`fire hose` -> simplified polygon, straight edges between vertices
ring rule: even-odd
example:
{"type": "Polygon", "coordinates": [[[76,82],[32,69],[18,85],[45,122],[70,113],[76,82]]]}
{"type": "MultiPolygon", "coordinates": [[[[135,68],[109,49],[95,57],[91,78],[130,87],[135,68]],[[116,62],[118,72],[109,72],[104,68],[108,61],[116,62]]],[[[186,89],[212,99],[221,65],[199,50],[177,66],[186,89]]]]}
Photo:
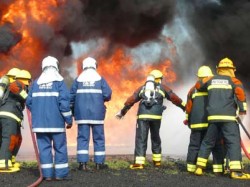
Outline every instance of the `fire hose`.
{"type": "Polygon", "coordinates": [[[39,177],[35,182],[28,186],[29,187],[35,187],[37,186],[42,182],[43,178],[41,167],[39,155],[37,145],[35,136],[33,132],[32,131],[32,125],[31,114],[29,110],[27,109],[28,122],[29,124],[31,136],[33,144],[34,149],[35,151],[36,159],[38,164],[39,172],[40,176],[39,177]]]}
{"type": "MultiPolygon", "coordinates": [[[[242,122],[240,118],[238,116],[237,120],[240,125],[250,140],[250,135],[245,127],[242,122]]],[[[245,154],[250,161],[250,154],[247,150],[242,140],[241,141],[241,146],[245,154]]]]}

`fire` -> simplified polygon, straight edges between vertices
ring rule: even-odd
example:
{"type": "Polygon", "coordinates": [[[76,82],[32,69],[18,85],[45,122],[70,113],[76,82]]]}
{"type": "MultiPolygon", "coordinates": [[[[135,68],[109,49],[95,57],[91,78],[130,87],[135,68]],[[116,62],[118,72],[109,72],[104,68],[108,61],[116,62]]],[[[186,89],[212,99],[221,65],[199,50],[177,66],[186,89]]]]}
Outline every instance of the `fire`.
{"type": "MultiPolygon", "coordinates": [[[[167,58],[156,63],[154,62],[149,62],[145,64],[135,64],[133,57],[125,53],[124,48],[117,48],[112,55],[105,57],[101,57],[97,59],[98,63],[98,71],[107,81],[110,85],[113,91],[112,100],[106,104],[107,108],[106,121],[105,119],[106,135],[106,141],[107,145],[133,145],[134,141],[134,138],[128,140],[128,135],[136,133],[135,132],[137,105],[134,106],[127,114],[124,119],[120,121],[115,118],[115,114],[122,108],[125,101],[134,91],[136,89],[144,83],[149,72],[154,69],[158,69],[164,73],[164,83],[172,83],[176,81],[177,77],[173,69],[171,60],[167,58]]],[[[7,53],[0,53],[0,61],[4,62],[8,66],[2,66],[1,73],[4,73],[14,66],[31,71],[33,75],[40,71],[40,63],[42,58],[49,53],[51,49],[47,46],[49,42],[50,38],[45,41],[41,41],[41,36],[43,33],[43,29],[50,27],[55,28],[62,13],[58,10],[56,8],[66,2],[61,0],[60,4],[55,0],[38,1],[36,0],[17,0],[12,3],[4,13],[0,21],[0,26],[10,23],[14,31],[21,36],[20,41],[13,45],[7,53]],[[32,26],[34,22],[36,26],[32,26]]],[[[76,145],[76,126],[74,126],[72,131],[67,131],[69,140],[69,145],[76,145]]],[[[173,42],[170,38],[166,38],[166,43],[171,46],[171,54],[176,55],[176,50],[173,42]]],[[[60,30],[60,27],[54,31],[60,30]]]]}
{"type": "MultiPolygon", "coordinates": [[[[20,42],[19,42],[9,50],[7,55],[0,53],[0,61],[2,61],[6,64],[11,64],[12,67],[17,65],[21,68],[25,68],[28,70],[37,70],[37,63],[41,64],[40,61],[46,51],[46,44],[42,43],[37,32],[38,28],[33,27],[33,22],[36,26],[40,24],[43,25],[55,25],[59,15],[55,15],[56,12],[52,13],[53,7],[54,9],[58,6],[57,1],[53,0],[42,1],[30,0],[29,1],[23,0],[19,0],[12,3],[4,13],[0,21],[0,27],[11,23],[11,26],[16,33],[20,34],[21,38],[20,42]]],[[[2,73],[7,71],[11,67],[5,66],[3,71],[2,69],[2,73]]],[[[40,30],[38,31],[42,33],[44,31],[40,30]]],[[[60,3],[64,3],[61,0],[60,3]]]]}
{"type": "MultiPolygon", "coordinates": [[[[107,108],[106,118],[105,122],[106,132],[106,137],[107,145],[118,146],[118,142],[120,142],[119,146],[125,146],[125,144],[133,145],[134,139],[128,140],[128,135],[135,134],[135,129],[137,109],[138,108],[137,104],[133,106],[123,119],[119,121],[115,118],[115,114],[123,107],[126,100],[139,86],[143,85],[145,81],[148,74],[154,69],[158,69],[163,72],[164,76],[164,81],[168,83],[175,82],[177,77],[175,73],[172,69],[172,64],[170,60],[166,59],[165,61],[154,64],[146,64],[142,66],[137,66],[133,63],[133,59],[130,57],[125,55],[123,49],[117,49],[111,57],[107,58],[100,58],[98,61],[98,71],[107,81],[110,85],[113,92],[112,96],[112,100],[106,104],[107,108]]],[[[75,132],[71,132],[68,137],[75,137],[75,132]]],[[[79,72],[81,71],[81,63],[78,64],[79,72]]],[[[70,140],[72,146],[75,139],[70,140]]]]}

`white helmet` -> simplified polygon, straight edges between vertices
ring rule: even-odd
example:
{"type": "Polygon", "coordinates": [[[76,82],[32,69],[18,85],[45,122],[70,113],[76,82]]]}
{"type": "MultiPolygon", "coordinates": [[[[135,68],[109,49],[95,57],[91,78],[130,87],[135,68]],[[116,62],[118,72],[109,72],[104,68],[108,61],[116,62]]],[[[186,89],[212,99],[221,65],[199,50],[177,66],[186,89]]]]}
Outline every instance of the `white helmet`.
{"type": "Polygon", "coordinates": [[[59,71],[58,64],[59,63],[57,59],[56,58],[51,56],[48,56],[44,58],[42,62],[42,70],[43,70],[47,67],[53,67],[58,71],[59,71]]]}
{"type": "Polygon", "coordinates": [[[91,57],[88,57],[84,59],[82,63],[82,66],[83,70],[90,68],[92,68],[96,69],[96,63],[97,63],[95,59],[91,57]]]}

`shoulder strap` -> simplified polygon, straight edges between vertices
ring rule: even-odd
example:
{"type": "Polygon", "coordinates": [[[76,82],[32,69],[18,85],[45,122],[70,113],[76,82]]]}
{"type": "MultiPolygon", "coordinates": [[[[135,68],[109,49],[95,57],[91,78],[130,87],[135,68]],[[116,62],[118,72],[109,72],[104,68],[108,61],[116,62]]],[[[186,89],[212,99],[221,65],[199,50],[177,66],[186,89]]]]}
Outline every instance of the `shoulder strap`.
{"type": "Polygon", "coordinates": [[[1,102],[1,106],[4,105],[6,101],[9,96],[10,91],[9,88],[10,87],[7,87],[1,102]]]}

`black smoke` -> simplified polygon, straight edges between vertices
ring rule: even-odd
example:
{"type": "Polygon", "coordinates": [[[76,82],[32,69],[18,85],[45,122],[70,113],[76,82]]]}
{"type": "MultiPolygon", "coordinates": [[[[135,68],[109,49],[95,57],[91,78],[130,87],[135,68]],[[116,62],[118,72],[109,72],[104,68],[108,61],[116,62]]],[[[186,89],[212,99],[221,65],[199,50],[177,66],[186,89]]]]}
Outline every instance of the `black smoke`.
{"type": "Polygon", "coordinates": [[[6,23],[0,27],[0,53],[6,53],[21,40],[22,37],[20,33],[16,32],[12,27],[12,24],[8,23],[6,23]]]}
{"type": "Polygon", "coordinates": [[[237,67],[236,76],[242,79],[246,84],[250,77],[250,62],[249,64],[250,55],[249,51],[250,47],[250,1],[248,0],[192,0],[188,1],[185,1],[186,5],[187,16],[192,26],[196,31],[198,35],[193,37],[197,37],[206,58],[206,63],[210,63],[212,67],[215,67],[219,61],[221,59],[225,57],[232,59],[236,67],[237,67]]]}
{"type": "MultiPolygon", "coordinates": [[[[28,22],[30,25],[30,30],[34,37],[39,38],[44,45],[48,48],[50,52],[58,56],[70,55],[70,49],[68,44],[73,41],[84,41],[95,38],[101,37],[106,38],[114,44],[123,44],[127,46],[133,47],[143,42],[157,37],[165,24],[171,22],[174,16],[175,6],[175,0],[134,0],[130,1],[124,0],[79,0],[62,2],[57,0],[57,7],[50,7],[50,12],[54,14],[57,18],[53,26],[46,23],[37,23],[30,15],[28,22]],[[55,47],[59,47],[60,51],[56,51],[55,47]],[[59,44],[55,43],[59,40],[59,44]]],[[[32,7],[27,6],[27,14],[32,7]]],[[[6,4],[9,2],[15,2],[5,0],[6,4]]]]}

